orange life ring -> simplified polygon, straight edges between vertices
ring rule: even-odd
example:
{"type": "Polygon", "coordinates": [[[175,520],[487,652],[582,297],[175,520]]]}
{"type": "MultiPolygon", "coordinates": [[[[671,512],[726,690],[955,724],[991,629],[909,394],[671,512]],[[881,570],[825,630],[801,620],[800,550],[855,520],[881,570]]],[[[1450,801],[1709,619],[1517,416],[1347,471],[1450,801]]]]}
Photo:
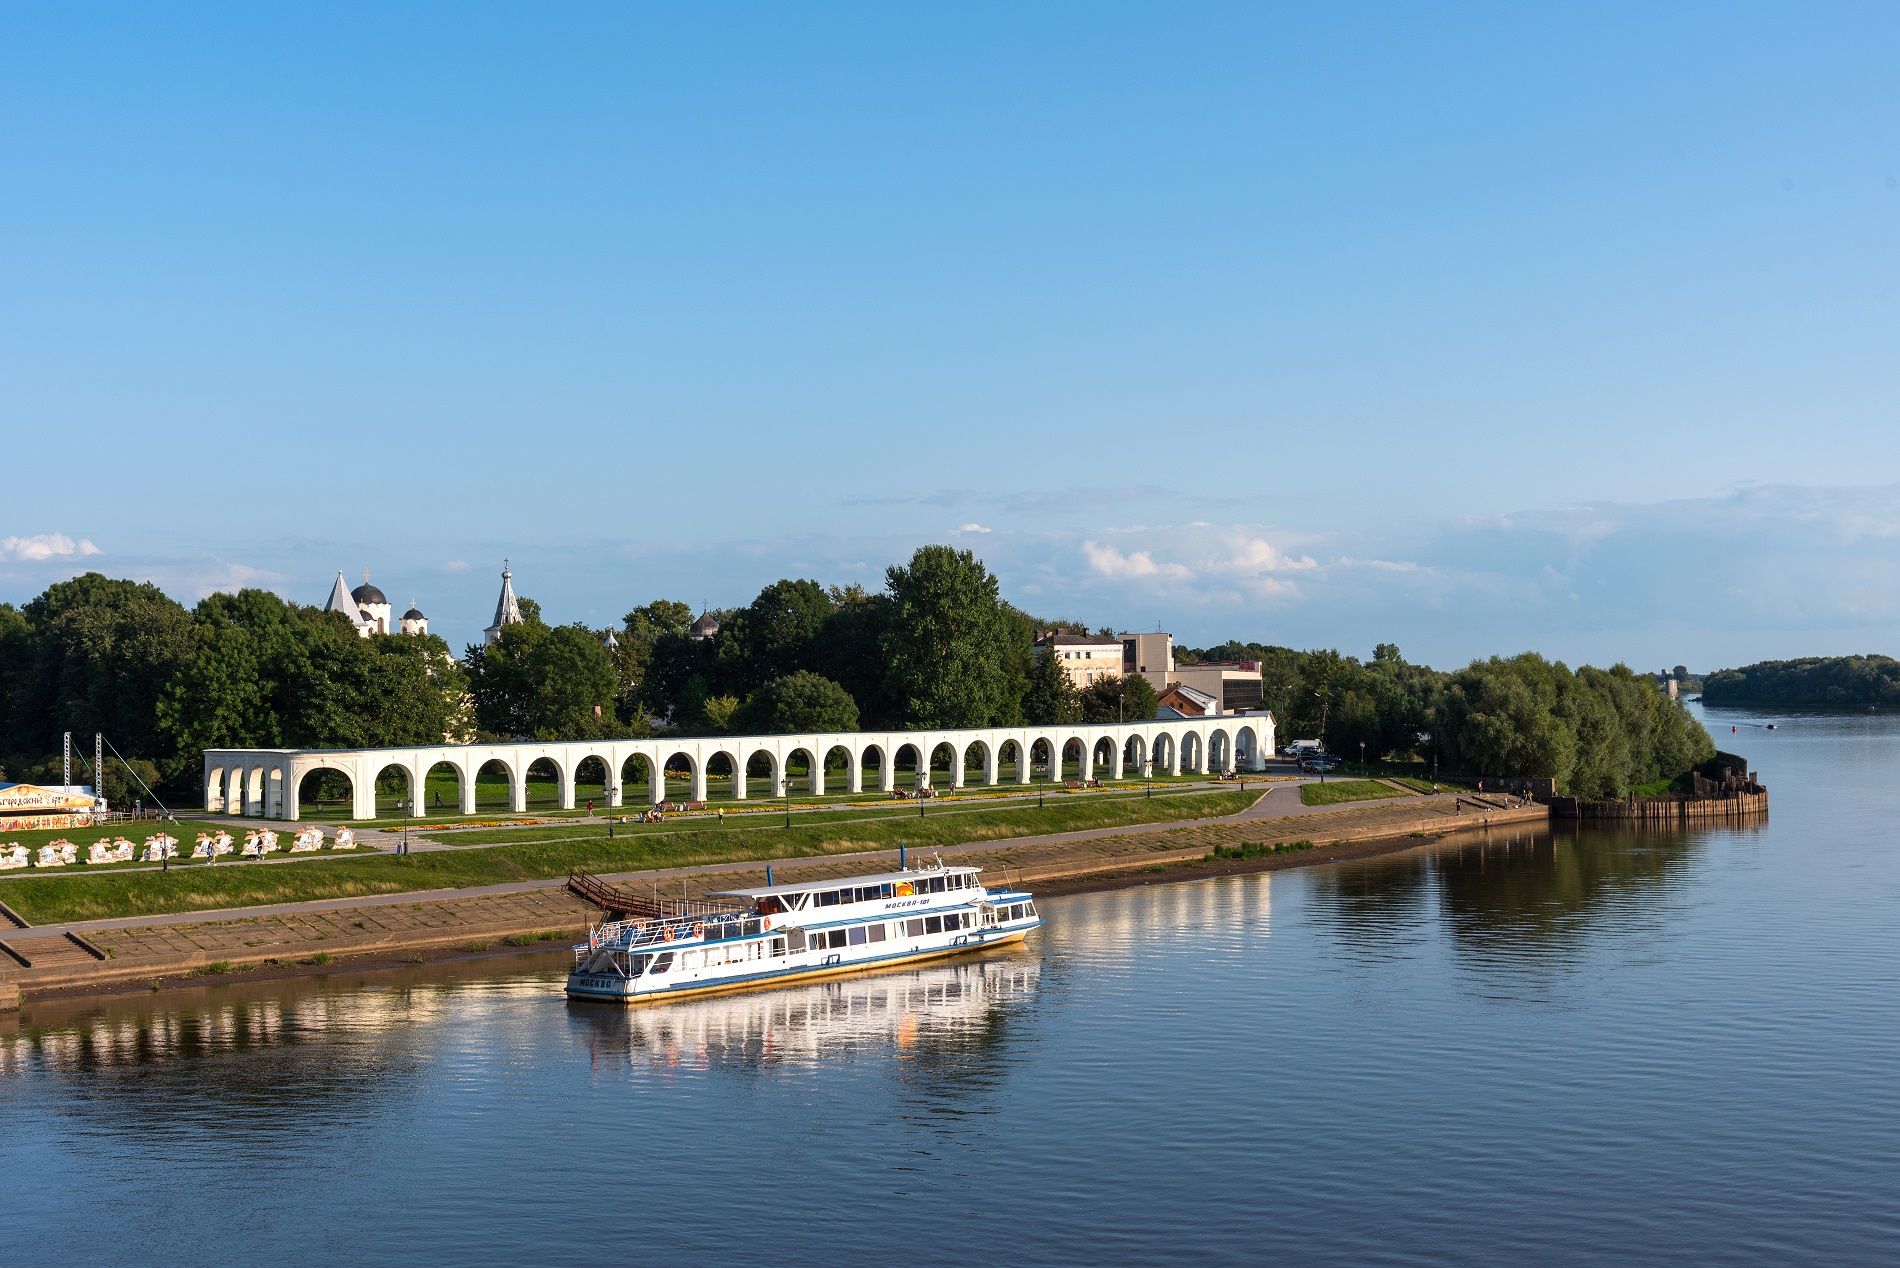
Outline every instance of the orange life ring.
{"type": "Polygon", "coordinates": [[[772,926],[772,922],[770,916],[762,917],[762,930],[769,931],[772,926]]]}
{"type": "Polygon", "coordinates": [[[675,939],[675,934],[672,926],[666,926],[663,931],[663,938],[667,941],[671,941],[675,939]]]}
{"type": "Polygon", "coordinates": [[[692,936],[699,937],[704,937],[704,922],[696,922],[692,927],[692,936]]]}

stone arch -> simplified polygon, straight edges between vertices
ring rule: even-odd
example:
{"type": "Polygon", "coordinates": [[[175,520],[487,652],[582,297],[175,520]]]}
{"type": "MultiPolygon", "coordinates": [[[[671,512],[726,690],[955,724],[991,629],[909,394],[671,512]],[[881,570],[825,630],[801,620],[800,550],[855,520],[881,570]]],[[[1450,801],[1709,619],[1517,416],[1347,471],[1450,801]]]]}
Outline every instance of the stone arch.
{"type": "Polygon", "coordinates": [[[875,771],[878,790],[888,793],[894,788],[894,769],[889,748],[880,743],[867,743],[857,751],[857,768],[861,785],[866,771],[875,771]]]}
{"type": "Polygon", "coordinates": [[[1015,783],[1027,782],[1025,775],[1024,746],[1020,740],[1013,738],[1001,740],[995,747],[994,781],[1001,782],[1006,778],[1015,783]],[[1010,768],[1007,777],[1003,771],[1006,763],[1010,768]]]}
{"type": "Polygon", "coordinates": [[[984,738],[978,737],[961,746],[957,761],[957,767],[960,783],[968,782],[972,756],[976,757],[976,767],[980,775],[980,782],[986,785],[997,783],[997,747],[984,738]]]}
{"type": "Polygon", "coordinates": [[[574,761],[568,788],[567,799],[570,809],[583,802],[592,801],[597,811],[609,804],[609,793],[617,784],[605,755],[589,752],[574,761]]]}
{"type": "Polygon", "coordinates": [[[959,747],[947,740],[941,740],[929,745],[929,786],[936,786],[938,779],[938,771],[941,770],[943,779],[952,788],[960,787],[962,783],[961,754],[959,747]]]}
{"type": "Polygon", "coordinates": [[[710,759],[702,761],[692,752],[680,747],[669,752],[662,750],[663,756],[658,757],[658,781],[650,784],[650,798],[653,805],[669,799],[669,781],[682,777],[687,785],[683,790],[686,800],[705,801],[707,794],[708,770],[711,764],[710,759]]]}
{"type": "Polygon", "coordinates": [[[298,817],[334,819],[347,819],[355,817],[356,779],[353,773],[341,766],[322,762],[302,769],[295,774],[296,805],[299,811],[298,817]]]}
{"type": "Polygon", "coordinates": [[[535,756],[526,763],[519,778],[522,811],[545,811],[559,808],[563,799],[562,792],[567,783],[566,773],[561,762],[549,754],[543,753],[535,756]]]}
{"type": "Polygon", "coordinates": [[[1033,776],[1034,769],[1039,765],[1043,768],[1043,778],[1053,780],[1059,780],[1061,772],[1059,743],[1051,737],[1037,737],[1029,746],[1029,765],[1033,776]]]}
{"type": "Polygon", "coordinates": [[[1092,744],[1090,750],[1092,776],[1099,779],[1119,778],[1120,756],[1120,749],[1114,738],[1107,736],[1100,736],[1092,744]]]}
{"type": "Polygon", "coordinates": [[[1204,743],[1199,733],[1195,731],[1187,731],[1180,736],[1179,771],[1194,773],[1205,773],[1204,758],[1204,743]]]}
{"type": "Polygon", "coordinates": [[[894,779],[898,769],[908,761],[913,769],[912,787],[918,789],[928,786],[929,764],[918,743],[906,741],[896,746],[892,754],[892,778],[894,779]]]}
{"type": "Polygon", "coordinates": [[[387,817],[411,815],[420,798],[412,768],[400,762],[384,760],[375,771],[370,781],[375,791],[377,817],[387,817]]]}
{"type": "Polygon", "coordinates": [[[447,758],[439,758],[429,764],[423,771],[422,784],[422,798],[427,813],[473,813],[471,789],[462,766],[447,758]],[[450,774],[449,782],[437,778],[438,773],[445,770],[450,774]],[[442,785],[446,782],[451,783],[451,789],[445,797],[442,785]]]}
{"type": "Polygon", "coordinates": [[[1150,755],[1147,737],[1136,733],[1126,737],[1122,745],[1121,767],[1124,777],[1138,777],[1146,774],[1150,755]]]}
{"type": "Polygon", "coordinates": [[[654,769],[652,759],[644,752],[635,752],[628,755],[621,761],[619,773],[621,786],[643,783],[651,783],[654,769]]]}
{"type": "Polygon", "coordinates": [[[1207,747],[1210,772],[1223,772],[1233,768],[1233,741],[1228,731],[1223,728],[1215,728],[1209,733],[1207,747]]]}
{"type": "MultiPolygon", "coordinates": [[[[715,749],[705,757],[705,786],[709,787],[712,780],[723,779],[727,781],[727,795],[734,799],[744,799],[743,768],[735,752],[722,747],[715,749]]],[[[704,800],[703,796],[692,799],[704,800]]]]}
{"type": "Polygon", "coordinates": [[[834,769],[842,771],[846,780],[845,791],[849,794],[856,794],[862,791],[858,768],[851,748],[843,743],[833,742],[828,745],[820,744],[823,752],[813,771],[813,783],[809,793],[814,796],[827,796],[827,783],[830,771],[834,769]]]}
{"type": "Polygon", "coordinates": [[[792,789],[793,769],[796,764],[802,766],[806,792],[811,795],[822,795],[824,784],[824,760],[819,754],[824,751],[822,744],[793,743],[782,755],[784,789],[789,796],[792,789]]]}
{"type": "Polygon", "coordinates": [[[1257,727],[1243,724],[1236,727],[1234,737],[1234,769],[1258,769],[1261,763],[1259,754],[1261,741],[1257,727]]]}
{"type": "Polygon", "coordinates": [[[284,770],[281,765],[273,764],[266,768],[264,774],[263,812],[266,818],[285,818],[284,802],[285,786],[284,770]]]}
{"type": "Polygon", "coordinates": [[[761,777],[766,781],[764,792],[767,797],[776,797],[782,795],[784,790],[783,764],[777,752],[769,748],[754,749],[745,761],[746,787],[749,796],[752,778],[761,777]]]}
{"type": "Polygon", "coordinates": [[[205,779],[204,810],[209,813],[224,813],[226,804],[225,767],[222,763],[209,767],[205,779]]]}
{"type": "Polygon", "coordinates": [[[1087,778],[1090,747],[1081,736],[1073,734],[1061,741],[1060,765],[1052,767],[1052,775],[1059,782],[1071,778],[1070,763],[1074,762],[1074,778],[1087,778]]]}
{"type": "Polygon", "coordinates": [[[1178,752],[1178,743],[1173,735],[1166,731],[1157,731],[1150,742],[1150,750],[1149,759],[1152,764],[1151,771],[1154,776],[1178,773],[1178,769],[1173,767],[1172,760],[1178,752]]]}
{"type": "Polygon", "coordinates": [[[469,801],[473,813],[490,812],[514,812],[524,808],[520,796],[521,783],[514,763],[500,756],[492,756],[480,762],[471,777],[471,794],[469,801]],[[499,773],[499,781],[491,777],[499,773]],[[498,792],[495,786],[498,782],[501,786],[498,792]]]}

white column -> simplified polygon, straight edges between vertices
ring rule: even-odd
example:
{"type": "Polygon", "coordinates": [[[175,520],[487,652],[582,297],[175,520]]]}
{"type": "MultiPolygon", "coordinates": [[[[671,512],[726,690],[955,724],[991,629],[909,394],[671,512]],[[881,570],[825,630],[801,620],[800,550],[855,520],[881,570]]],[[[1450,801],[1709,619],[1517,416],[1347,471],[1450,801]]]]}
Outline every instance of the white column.
{"type": "Polygon", "coordinates": [[[228,766],[225,772],[224,813],[230,815],[242,815],[244,802],[244,770],[241,764],[228,766]]]}
{"type": "Polygon", "coordinates": [[[960,741],[952,744],[953,753],[951,786],[953,790],[963,789],[966,781],[965,771],[967,756],[967,750],[960,741]]]}
{"type": "Polygon", "coordinates": [[[1026,785],[1030,783],[1032,766],[1030,755],[1032,750],[1033,737],[1025,736],[1018,741],[1017,750],[1017,784],[1026,785]]]}
{"type": "Polygon", "coordinates": [[[375,770],[365,770],[369,763],[360,757],[350,774],[352,791],[352,820],[372,819],[376,817],[375,793],[375,770]]]}
{"type": "Polygon", "coordinates": [[[1085,783],[1093,778],[1094,762],[1094,741],[1090,738],[1084,738],[1081,745],[1082,749],[1079,776],[1080,780],[1085,783]]]}
{"type": "Polygon", "coordinates": [[[702,802],[707,799],[706,755],[701,753],[695,756],[692,773],[692,793],[691,800],[702,802]]]}
{"type": "Polygon", "coordinates": [[[665,800],[664,766],[662,758],[654,757],[649,759],[649,804],[657,805],[665,800]]]}
{"type": "Polygon", "coordinates": [[[517,759],[517,769],[509,771],[510,789],[510,811],[514,813],[525,813],[527,796],[526,787],[526,775],[530,761],[517,759]]]}
{"type": "Polygon", "coordinates": [[[301,817],[300,798],[300,773],[287,764],[284,779],[284,804],[283,817],[287,820],[295,820],[301,817]]]}
{"type": "Polygon", "coordinates": [[[808,786],[809,795],[820,798],[826,794],[826,762],[828,758],[829,745],[823,752],[813,755],[811,769],[809,773],[808,786]]]}
{"type": "Polygon", "coordinates": [[[1109,779],[1114,780],[1119,780],[1123,778],[1125,756],[1126,736],[1120,736],[1115,742],[1111,761],[1109,779]]]}
{"type": "Polygon", "coordinates": [[[847,793],[854,796],[862,793],[862,776],[861,753],[854,744],[847,747],[847,793]]]}
{"type": "Polygon", "coordinates": [[[570,759],[557,765],[557,774],[560,790],[560,805],[563,810],[572,810],[576,808],[576,773],[578,769],[578,762],[570,759]]]}
{"type": "Polygon", "coordinates": [[[1000,752],[1001,742],[994,739],[986,745],[984,765],[984,783],[989,786],[995,786],[1000,780],[1000,752]]]}
{"type": "Polygon", "coordinates": [[[896,783],[894,754],[896,747],[888,744],[882,750],[880,756],[879,778],[880,792],[889,793],[895,791],[896,783]]]}
{"type": "Polygon", "coordinates": [[[1179,734],[1170,733],[1168,748],[1168,760],[1166,770],[1167,774],[1173,777],[1178,777],[1181,773],[1181,747],[1179,734]]]}
{"type": "Polygon", "coordinates": [[[735,800],[744,800],[747,795],[747,779],[746,770],[749,755],[744,752],[740,745],[735,743],[732,747],[733,774],[732,781],[732,794],[735,800]]]}
{"type": "Polygon", "coordinates": [[[471,755],[458,766],[458,794],[460,813],[464,815],[474,815],[476,811],[475,775],[480,765],[471,755]]]}
{"type": "Polygon", "coordinates": [[[427,763],[417,762],[409,768],[410,780],[410,806],[409,813],[412,817],[425,815],[428,798],[426,787],[426,777],[429,767],[427,763]]]}
{"type": "Polygon", "coordinates": [[[623,765],[626,756],[610,750],[605,759],[607,783],[604,792],[607,808],[620,808],[623,804],[623,765]]]}

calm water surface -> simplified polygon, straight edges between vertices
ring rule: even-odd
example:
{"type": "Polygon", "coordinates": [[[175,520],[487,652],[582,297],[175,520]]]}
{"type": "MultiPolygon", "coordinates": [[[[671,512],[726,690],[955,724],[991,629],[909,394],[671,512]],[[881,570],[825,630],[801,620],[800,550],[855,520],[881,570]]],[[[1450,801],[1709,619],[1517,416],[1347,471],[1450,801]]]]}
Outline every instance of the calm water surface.
{"type": "Polygon", "coordinates": [[[0,1262],[218,1262],[300,1254],[305,1262],[727,1262],[754,1257],[836,1265],[995,1258],[1035,1263],[1336,1262],[1893,1262],[1900,1246],[1900,841],[1900,718],[1783,716],[1772,733],[1734,713],[1710,718],[1720,743],[1752,757],[1775,796],[1766,826],[1675,835],[1556,832],[1339,866],[1048,901],[1048,926],[1020,951],[946,966],[635,1013],[564,1003],[558,958],[30,1008],[0,1027],[0,1262]]]}

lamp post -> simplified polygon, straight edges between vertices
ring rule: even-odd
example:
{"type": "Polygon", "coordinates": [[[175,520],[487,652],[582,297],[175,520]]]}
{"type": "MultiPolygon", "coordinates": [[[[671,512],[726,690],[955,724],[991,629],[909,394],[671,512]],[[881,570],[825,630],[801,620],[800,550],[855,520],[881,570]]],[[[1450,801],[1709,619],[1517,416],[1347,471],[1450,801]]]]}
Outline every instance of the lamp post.
{"type": "Polygon", "coordinates": [[[1362,739],[1358,744],[1361,749],[1361,756],[1362,774],[1368,773],[1366,769],[1365,754],[1365,743],[1362,739]]]}

